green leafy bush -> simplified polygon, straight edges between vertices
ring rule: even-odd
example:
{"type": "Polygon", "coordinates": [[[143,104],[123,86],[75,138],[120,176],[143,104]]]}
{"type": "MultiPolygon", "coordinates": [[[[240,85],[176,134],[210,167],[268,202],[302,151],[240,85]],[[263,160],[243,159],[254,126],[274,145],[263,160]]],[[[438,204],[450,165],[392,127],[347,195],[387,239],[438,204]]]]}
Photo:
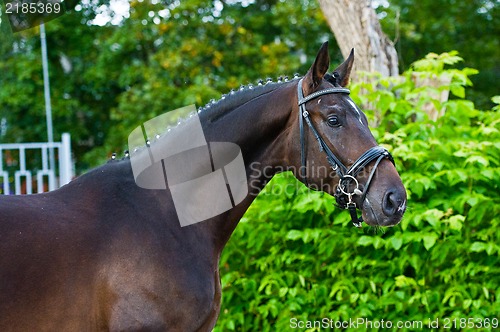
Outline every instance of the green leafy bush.
{"type": "MultiPolygon", "coordinates": [[[[223,253],[220,264],[223,290],[223,303],[216,331],[290,331],[292,318],[314,321],[324,318],[347,321],[362,318],[374,321],[421,321],[426,328],[430,321],[440,320],[439,329],[444,329],[443,322],[452,323],[455,317],[455,330],[469,327],[464,319],[473,318],[475,323],[499,317],[500,307],[500,194],[500,106],[484,111],[476,110],[472,102],[464,99],[469,75],[476,73],[471,69],[450,69],[446,66],[461,60],[454,52],[430,56],[416,64],[400,78],[384,78],[372,75],[362,83],[351,87],[355,101],[370,108],[365,111],[378,126],[372,130],[379,143],[391,150],[408,193],[408,209],[400,225],[390,229],[352,228],[346,212],[335,208],[331,197],[322,193],[309,191],[289,174],[276,176],[256,200],[240,223],[223,253]],[[419,86],[415,77],[430,77],[443,83],[434,87],[419,86]],[[428,104],[443,112],[443,116],[433,122],[426,111],[428,104]],[[453,97],[442,103],[436,96],[448,89],[453,97]]],[[[312,327],[297,330],[315,331],[320,329],[312,327]]],[[[498,96],[492,99],[497,105],[500,101],[498,96]]],[[[487,330],[493,326],[484,324],[487,330]]]]}

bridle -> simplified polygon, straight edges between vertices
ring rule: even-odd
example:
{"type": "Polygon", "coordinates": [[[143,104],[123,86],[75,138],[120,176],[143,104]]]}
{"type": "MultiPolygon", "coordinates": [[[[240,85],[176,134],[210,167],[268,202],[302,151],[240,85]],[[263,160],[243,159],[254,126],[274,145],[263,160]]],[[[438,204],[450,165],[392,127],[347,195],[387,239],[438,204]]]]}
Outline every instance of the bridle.
{"type": "Polygon", "coordinates": [[[299,80],[297,88],[299,112],[300,143],[301,147],[301,165],[300,174],[308,187],[306,167],[307,163],[306,144],[306,139],[304,131],[304,119],[318,142],[320,151],[324,152],[329,163],[340,179],[334,195],[339,206],[349,211],[354,226],[360,227],[363,221],[361,217],[357,218],[356,204],[353,200],[352,195],[361,195],[361,204],[365,200],[368,190],[377,168],[382,159],[387,158],[394,164],[393,156],[384,148],[379,146],[372,147],[365,152],[348,168],[339,160],[324,141],[311,121],[310,115],[306,108],[305,104],[309,101],[323,95],[340,93],[349,95],[351,90],[344,88],[337,88],[337,87],[321,90],[304,97],[302,89],[303,78],[299,80]],[[356,177],[370,162],[376,160],[362,192],[359,188],[359,184],[356,177]],[[351,182],[354,182],[354,188],[352,192],[348,191],[348,187],[351,182]],[[347,196],[347,203],[345,199],[347,196]]]}

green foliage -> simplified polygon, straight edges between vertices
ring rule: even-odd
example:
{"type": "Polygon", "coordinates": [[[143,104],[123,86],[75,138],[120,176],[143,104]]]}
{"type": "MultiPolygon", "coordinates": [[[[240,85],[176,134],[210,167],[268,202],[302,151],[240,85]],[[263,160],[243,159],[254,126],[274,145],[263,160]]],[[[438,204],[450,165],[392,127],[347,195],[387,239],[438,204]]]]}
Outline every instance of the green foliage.
{"type": "Polygon", "coordinates": [[[498,22],[500,18],[500,8],[498,0],[467,0],[463,1],[447,0],[419,0],[417,4],[414,0],[389,0],[385,5],[381,2],[377,9],[384,32],[395,42],[402,70],[407,69],[408,64],[423,57],[430,51],[443,52],[453,49],[458,51],[467,61],[462,65],[480,69],[480,74],[473,78],[474,87],[470,89],[470,99],[482,108],[491,107],[489,96],[498,93],[498,80],[500,68],[497,61],[500,56],[500,26],[498,22]]]}
{"type": "MultiPolygon", "coordinates": [[[[203,0],[175,1],[130,1],[130,16],[117,25],[95,26],[92,22],[101,5],[106,6],[107,0],[81,2],[76,9],[46,24],[55,139],[64,131],[71,131],[78,172],[102,164],[112,153],[127,150],[127,137],[132,130],[145,121],[171,110],[194,103],[199,107],[242,84],[254,83],[269,76],[292,75],[296,72],[305,73],[322,42],[332,36],[316,1],[276,1],[272,0],[220,2],[203,0]],[[63,61],[72,65],[64,71],[63,61]]],[[[4,142],[43,141],[46,137],[42,74],[38,28],[15,34],[8,53],[0,51],[0,119],[5,118],[7,122],[5,133],[0,132],[0,140],[4,142]]],[[[339,64],[341,56],[339,51],[331,57],[339,64]]]]}
{"type": "MultiPolygon", "coordinates": [[[[352,228],[347,212],[334,208],[332,198],[322,193],[309,191],[288,173],[274,178],[256,200],[240,223],[224,251],[220,262],[223,292],[223,304],[216,331],[282,331],[290,329],[290,319],[318,320],[324,317],[335,320],[364,318],[374,321],[383,319],[392,321],[411,320],[428,324],[429,320],[452,318],[497,318],[500,311],[500,216],[500,117],[498,105],[492,110],[482,111],[475,109],[473,103],[463,98],[462,90],[470,84],[468,76],[476,72],[470,69],[458,70],[447,66],[460,60],[454,52],[439,55],[433,54],[415,63],[402,79],[373,77],[351,87],[355,101],[372,106],[366,113],[372,118],[381,117],[379,126],[372,130],[380,143],[391,151],[408,192],[408,209],[400,225],[390,229],[352,228]],[[430,77],[450,77],[443,85],[429,88],[415,86],[415,74],[430,77]],[[433,122],[424,110],[429,103],[444,111],[444,116],[433,122]],[[435,99],[435,90],[449,89],[457,98],[441,103],[435,99]]],[[[498,104],[500,100],[498,95],[492,101],[498,104]]]]}

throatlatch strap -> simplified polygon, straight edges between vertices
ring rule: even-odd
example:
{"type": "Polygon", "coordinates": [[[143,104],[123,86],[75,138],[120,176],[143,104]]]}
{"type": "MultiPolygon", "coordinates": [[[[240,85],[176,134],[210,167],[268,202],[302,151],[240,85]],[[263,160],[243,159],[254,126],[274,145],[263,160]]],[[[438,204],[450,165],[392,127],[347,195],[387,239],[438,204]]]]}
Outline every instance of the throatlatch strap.
{"type": "MultiPolygon", "coordinates": [[[[306,161],[307,163],[306,147],[306,143],[304,135],[304,126],[303,122],[304,122],[302,114],[299,114],[300,139],[301,149],[301,163],[300,174],[303,179],[304,179],[306,186],[308,186],[307,176],[306,161]]],[[[302,113],[302,107],[299,108],[299,113],[302,113]]]]}

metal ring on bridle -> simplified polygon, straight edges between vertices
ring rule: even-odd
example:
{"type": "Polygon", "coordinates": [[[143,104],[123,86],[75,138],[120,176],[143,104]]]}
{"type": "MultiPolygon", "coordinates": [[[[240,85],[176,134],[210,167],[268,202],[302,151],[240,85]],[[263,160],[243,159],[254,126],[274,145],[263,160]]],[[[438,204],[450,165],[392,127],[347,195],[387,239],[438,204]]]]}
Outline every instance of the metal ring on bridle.
{"type": "Polygon", "coordinates": [[[358,191],[359,189],[359,184],[356,178],[350,175],[344,175],[343,177],[339,179],[339,183],[338,186],[341,192],[346,195],[348,196],[350,195],[354,195],[357,189],[358,191]],[[353,192],[349,193],[344,190],[344,185],[343,187],[342,181],[346,179],[347,178],[354,180],[355,184],[355,188],[354,188],[353,192]]]}

